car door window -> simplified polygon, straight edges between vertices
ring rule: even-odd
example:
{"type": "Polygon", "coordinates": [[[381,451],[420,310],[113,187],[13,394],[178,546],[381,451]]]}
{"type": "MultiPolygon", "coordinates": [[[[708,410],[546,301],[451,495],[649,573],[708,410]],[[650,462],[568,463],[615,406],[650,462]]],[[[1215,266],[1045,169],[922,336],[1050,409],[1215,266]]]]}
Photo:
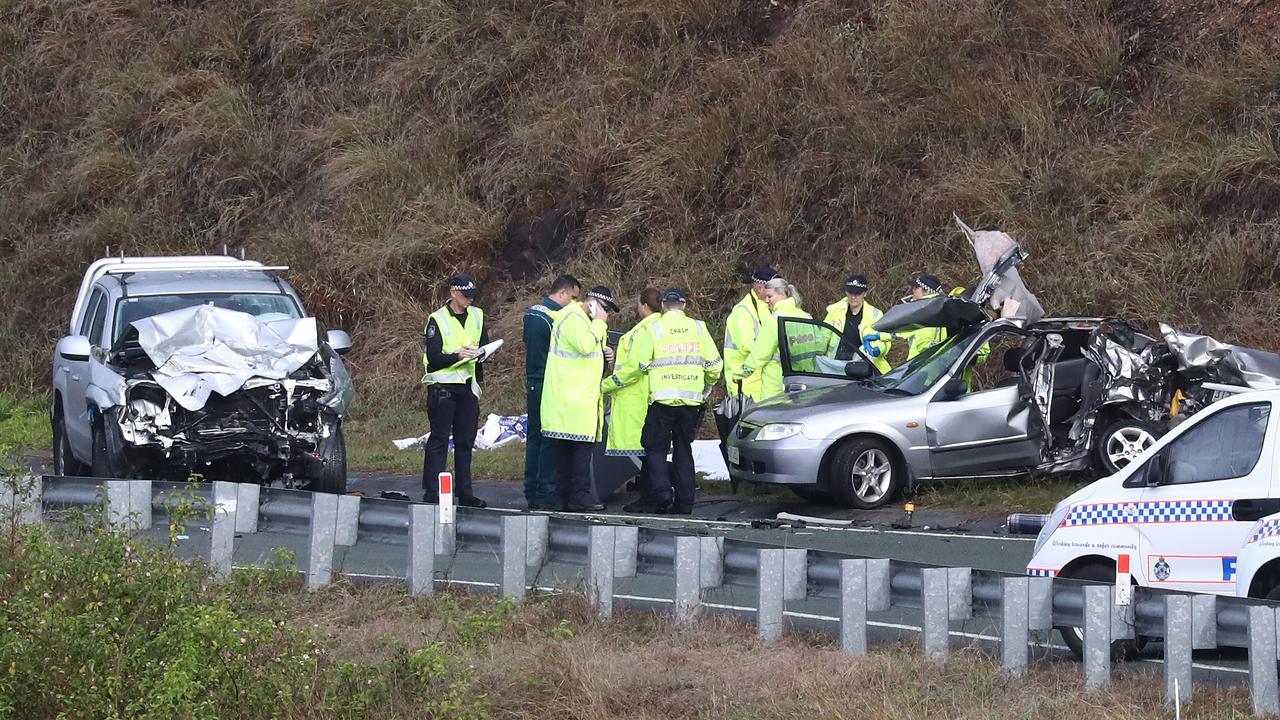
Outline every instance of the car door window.
{"type": "Polygon", "coordinates": [[[1173,441],[1162,453],[1166,467],[1165,482],[1172,485],[1207,482],[1243,477],[1251,473],[1261,456],[1271,409],[1270,403],[1254,403],[1232,407],[1218,412],[1173,441]]]}
{"type": "Polygon", "coordinates": [[[781,321],[780,351],[784,364],[784,375],[812,375],[847,378],[846,368],[850,362],[867,363],[866,359],[860,352],[860,346],[853,346],[851,337],[846,337],[833,327],[817,321],[784,317],[781,321]]]}
{"type": "Polygon", "coordinates": [[[102,304],[103,294],[100,290],[95,290],[92,294],[86,309],[81,319],[77,334],[88,337],[97,308],[102,304]]]}
{"type": "Polygon", "coordinates": [[[108,303],[104,301],[100,298],[99,302],[96,304],[88,334],[91,343],[97,346],[105,346],[102,337],[108,303]]]}
{"type": "Polygon", "coordinates": [[[1010,365],[1021,350],[1025,339],[1021,334],[1005,332],[990,336],[967,361],[962,375],[968,384],[968,393],[980,392],[1009,386],[1017,383],[1016,367],[1012,369],[1004,362],[1008,352],[1010,365]]]}

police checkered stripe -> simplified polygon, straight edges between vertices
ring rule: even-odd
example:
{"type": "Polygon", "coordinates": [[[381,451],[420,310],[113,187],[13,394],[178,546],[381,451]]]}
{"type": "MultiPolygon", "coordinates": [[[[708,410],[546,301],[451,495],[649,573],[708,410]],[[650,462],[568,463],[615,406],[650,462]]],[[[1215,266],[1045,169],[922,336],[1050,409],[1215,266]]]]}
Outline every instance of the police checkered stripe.
{"type": "Polygon", "coordinates": [[[648,366],[652,368],[684,366],[686,365],[703,367],[704,361],[700,355],[678,355],[676,356],[667,356],[654,359],[648,366]]]}
{"type": "Polygon", "coordinates": [[[1120,502],[1076,505],[1059,526],[1066,527],[1119,524],[1157,524],[1162,523],[1231,521],[1231,500],[1188,500],[1180,501],[1120,502]]]}
{"type": "Polygon", "coordinates": [[[594,437],[586,435],[543,430],[541,434],[546,438],[560,440],[583,442],[596,442],[594,437]]]}
{"type": "Polygon", "coordinates": [[[646,451],[642,449],[605,449],[605,456],[620,457],[645,457],[646,451]]]}
{"type": "Polygon", "coordinates": [[[1055,577],[1058,571],[1053,569],[1045,568],[1036,568],[1028,567],[1026,570],[1026,575],[1034,577],[1055,577]]]}
{"type": "Polygon", "coordinates": [[[1250,536],[1246,544],[1253,544],[1264,539],[1280,535],[1280,519],[1271,519],[1261,524],[1250,536]]]}

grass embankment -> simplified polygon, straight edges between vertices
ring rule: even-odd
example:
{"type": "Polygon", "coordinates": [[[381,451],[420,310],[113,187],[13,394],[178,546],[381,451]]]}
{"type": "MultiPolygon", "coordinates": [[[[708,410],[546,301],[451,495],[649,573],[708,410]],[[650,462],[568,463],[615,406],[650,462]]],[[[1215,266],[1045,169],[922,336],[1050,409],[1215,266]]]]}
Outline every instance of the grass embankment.
{"type": "MultiPolygon", "coordinates": [[[[48,528],[19,529],[4,521],[0,560],[0,719],[49,720],[65,717],[315,719],[449,718],[718,719],[935,717],[962,718],[1021,717],[1072,720],[1149,717],[1160,705],[1159,679],[1127,677],[1102,694],[1085,694],[1077,663],[1038,664],[1027,679],[1007,680],[992,660],[976,651],[960,651],[944,666],[924,660],[917,647],[883,646],[860,660],[839,654],[825,636],[792,636],[773,646],[761,646],[750,624],[708,617],[690,628],[675,628],[666,616],[622,611],[613,622],[599,622],[580,598],[570,595],[537,598],[518,606],[478,596],[444,594],[412,600],[396,589],[336,585],[319,592],[304,592],[288,566],[235,573],[227,584],[214,582],[200,566],[177,562],[167,551],[107,530],[91,517],[48,528]]],[[[1187,718],[1243,717],[1250,707],[1246,688],[1201,687],[1187,711],[1187,718]]]]}
{"type": "MultiPolygon", "coordinates": [[[[493,335],[510,341],[491,369],[489,403],[519,405],[519,315],[556,272],[568,270],[631,298],[645,285],[681,284],[692,292],[693,311],[716,325],[740,294],[739,272],[754,263],[775,263],[800,287],[812,312],[840,296],[840,279],[855,269],[872,277],[872,302],[891,305],[906,274],[929,269],[955,285],[973,281],[974,262],[949,220],[953,210],[976,226],[1009,229],[1033,251],[1025,275],[1051,313],[1117,313],[1151,326],[1161,318],[1250,344],[1273,348],[1280,337],[1276,219],[1280,186],[1277,128],[1280,70],[1267,4],[1182,0],[796,2],[600,0],[440,0],[416,4],[382,0],[219,0],[185,3],[25,0],[0,5],[0,307],[0,388],[29,394],[44,388],[47,359],[85,265],[109,246],[131,253],[221,251],[224,243],[272,263],[286,263],[313,312],[356,337],[352,359],[362,391],[380,408],[416,405],[419,332],[449,273],[463,268],[478,273],[493,335]]],[[[618,330],[634,321],[629,307],[613,323],[618,330]]]]}

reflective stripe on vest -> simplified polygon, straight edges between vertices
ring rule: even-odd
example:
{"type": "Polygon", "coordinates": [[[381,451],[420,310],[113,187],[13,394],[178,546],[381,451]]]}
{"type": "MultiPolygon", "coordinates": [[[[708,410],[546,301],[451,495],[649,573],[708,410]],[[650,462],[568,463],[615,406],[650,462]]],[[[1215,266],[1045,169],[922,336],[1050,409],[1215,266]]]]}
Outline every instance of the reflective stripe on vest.
{"type": "Polygon", "coordinates": [[[674,389],[661,389],[652,392],[652,396],[655,401],[668,400],[688,400],[696,402],[700,402],[703,398],[703,394],[698,392],[674,389]]]}

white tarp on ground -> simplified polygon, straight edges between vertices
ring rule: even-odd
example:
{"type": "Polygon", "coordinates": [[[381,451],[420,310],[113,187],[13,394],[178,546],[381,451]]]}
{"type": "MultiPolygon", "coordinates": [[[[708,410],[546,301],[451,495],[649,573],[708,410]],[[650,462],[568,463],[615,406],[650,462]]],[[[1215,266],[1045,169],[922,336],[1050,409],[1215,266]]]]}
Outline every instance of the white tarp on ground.
{"type": "Polygon", "coordinates": [[[241,388],[253,377],[281,381],[306,364],[319,350],[318,330],[315,318],[262,320],[249,314],[206,305],[200,305],[151,316],[131,323],[139,334],[139,344],[156,366],[151,376],[186,410],[199,410],[214,391],[225,397],[241,388]]]}

